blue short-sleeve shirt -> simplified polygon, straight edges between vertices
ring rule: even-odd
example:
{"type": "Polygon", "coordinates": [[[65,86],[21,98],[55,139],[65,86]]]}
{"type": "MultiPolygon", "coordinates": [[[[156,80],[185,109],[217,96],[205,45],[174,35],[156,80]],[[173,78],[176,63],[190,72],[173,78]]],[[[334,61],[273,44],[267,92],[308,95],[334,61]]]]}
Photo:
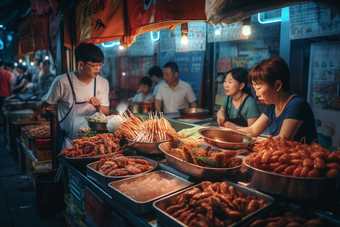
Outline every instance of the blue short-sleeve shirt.
{"type": "Polygon", "coordinates": [[[303,122],[299,129],[294,137],[294,141],[300,141],[304,137],[306,137],[306,143],[310,144],[317,138],[316,125],[314,115],[312,110],[310,106],[302,97],[295,95],[289,101],[280,115],[276,117],[275,114],[275,105],[273,104],[266,106],[263,113],[269,118],[269,125],[270,133],[273,137],[279,135],[284,119],[294,119],[303,121],[303,122]]]}

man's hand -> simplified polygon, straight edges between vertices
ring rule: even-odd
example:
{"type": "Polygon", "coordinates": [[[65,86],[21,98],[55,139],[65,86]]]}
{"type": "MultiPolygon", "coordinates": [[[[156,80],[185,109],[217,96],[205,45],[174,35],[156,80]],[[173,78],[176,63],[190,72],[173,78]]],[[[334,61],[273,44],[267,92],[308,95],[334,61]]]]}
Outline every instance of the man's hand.
{"type": "Polygon", "coordinates": [[[97,106],[98,108],[101,104],[98,98],[97,97],[93,97],[88,100],[88,101],[81,105],[82,106],[88,103],[92,104],[93,106],[97,108],[97,106]]]}

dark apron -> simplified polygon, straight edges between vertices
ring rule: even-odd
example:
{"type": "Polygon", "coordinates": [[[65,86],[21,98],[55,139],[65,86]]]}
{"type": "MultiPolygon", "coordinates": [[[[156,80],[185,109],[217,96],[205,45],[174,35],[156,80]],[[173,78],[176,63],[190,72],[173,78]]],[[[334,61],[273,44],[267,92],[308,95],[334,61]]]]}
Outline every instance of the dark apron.
{"type": "MultiPolygon", "coordinates": [[[[82,106],[85,102],[77,102],[74,90],[69,74],[67,72],[67,75],[73,95],[73,104],[68,112],[63,119],[58,122],[58,153],[59,153],[68,146],[73,146],[73,140],[77,138],[76,135],[77,131],[86,127],[87,123],[86,117],[93,115],[96,111],[96,108],[92,104],[88,103],[82,106]]],[[[94,80],[94,98],[96,95],[96,77],[94,80]]]]}
{"type": "MultiPolygon", "coordinates": [[[[229,112],[231,108],[229,107],[230,97],[230,95],[227,99],[227,103],[226,107],[227,107],[226,113],[227,121],[231,122],[239,126],[248,127],[248,123],[246,119],[242,116],[241,112],[247,99],[249,96],[246,97],[243,101],[240,107],[236,118],[230,118],[230,116],[229,112]]],[[[230,104],[233,105],[233,103],[230,104]]]]}

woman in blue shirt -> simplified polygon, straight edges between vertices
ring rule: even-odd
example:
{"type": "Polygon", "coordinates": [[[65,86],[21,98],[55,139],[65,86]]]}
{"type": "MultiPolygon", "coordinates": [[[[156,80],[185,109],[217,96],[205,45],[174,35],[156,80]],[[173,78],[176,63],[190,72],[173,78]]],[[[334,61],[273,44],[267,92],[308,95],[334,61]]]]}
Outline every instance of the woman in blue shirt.
{"type": "Polygon", "coordinates": [[[251,126],[240,130],[251,134],[254,136],[258,136],[268,127],[269,127],[271,135],[292,140],[299,141],[304,137],[306,137],[306,143],[311,144],[317,137],[316,128],[314,115],[310,106],[303,98],[292,93],[289,86],[290,78],[290,74],[287,63],[279,56],[274,56],[267,59],[263,60],[250,71],[248,78],[253,85],[259,100],[267,105],[263,113],[255,123],[251,126]]]}
{"type": "Polygon", "coordinates": [[[247,77],[248,73],[245,69],[241,68],[234,68],[227,72],[223,85],[227,96],[225,97],[222,105],[220,109],[217,114],[217,121],[220,126],[231,128],[235,128],[235,126],[241,126],[245,127],[250,126],[256,121],[261,114],[261,112],[258,107],[248,86],[248,82],[247,77]]]}

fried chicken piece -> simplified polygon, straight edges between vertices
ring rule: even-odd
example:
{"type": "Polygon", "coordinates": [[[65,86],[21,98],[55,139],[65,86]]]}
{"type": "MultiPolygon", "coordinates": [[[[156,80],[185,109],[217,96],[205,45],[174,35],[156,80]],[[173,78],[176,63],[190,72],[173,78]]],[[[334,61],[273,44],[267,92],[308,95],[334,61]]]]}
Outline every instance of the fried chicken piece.
{"type": "Polygon", "coordinates": [[[110,144],[110,139],[109,138],[105,138],[104,141],[103,141],[107,151],[107,153],[112,153],[112,148],[110,144]]]}
{"type": "Polygon", "coordinates": [[[183,149],[185,157],[185,161],[189,162],[190,163],[194,164],[198,165],[197,164],[192,153],[191,154],[191,149],[189,149],[186,147],[183,148],[183,149]]]}
{"type": "Polygon", "coordinates": [[[129,174],[129,171],[127,169],[123,168],[121,169],[116,169],[112,171],[107,174],[109,176],[125,176],[129,174]]]}
{"type": "Polygon", "coordinates": [[[194,157],[200,156],[202,157],[206,157],[207,153],[207,149],[206,151],[203,147],[197,146],[199,147],[193,147],[192,146],[191,151],[194,157]]]}
{"type": "Polygon", "coordinates": [[[230,160],[236,156],[236,152],[232,150],[227,150],[223,151],[215,149],[213,149],[208,152],[207,157],[208,158],[219,164],[223,166],[226,166],[230,160]]]}
{"type": "Polygon", "coordinates": [[[150,166],[139,164],[135,164],[137,165],[133,166],[139,169],[143,172],[148,171],[150,166]]]}
{"type": "Polygon", "coordinates": [[[176,149],[171,149],[170,154],[171,155],[180,159],[180,160],[184,160],[185,159],[185,155],[183,150],[179,148],[174,148],[176,149]]]}
{"type": "Polygon", "coordinates": [[[197,218],[192,219],[188,226],[191,227],[209,227],[205,219],[205,216],[202,214],[197,214],[197,218]]]}
{"type": "Polygon", "coordinates": [[[183,203],[181,204],[179,204],[173,205],[169,207],[165,210],[165,212],[171,215],[172,215],[173,212],[174,214],[174,211],[181,209],[186,205],[183,203]]]}
{"type": "Polygon", "coordinates": [[[101,155],[105,155],[105,145],[104,144],[100,144],[99,151],[100,156],[101,155]]]}
{"type": "Polygon", "coordinates": [[[141,164],[146,165],[150,165],[150,163],[146,160],[142,159],[128,158],[128,161],[130,161],[141,164]]]}
{"type": "Polygon", "coordinates": [[[128,170],[128,172],[131,174],[138,174],[142,173],[142,169],[141,171],[140,169],[135,167],[136,166],[128,165],[124,167],[128,170]]]}

